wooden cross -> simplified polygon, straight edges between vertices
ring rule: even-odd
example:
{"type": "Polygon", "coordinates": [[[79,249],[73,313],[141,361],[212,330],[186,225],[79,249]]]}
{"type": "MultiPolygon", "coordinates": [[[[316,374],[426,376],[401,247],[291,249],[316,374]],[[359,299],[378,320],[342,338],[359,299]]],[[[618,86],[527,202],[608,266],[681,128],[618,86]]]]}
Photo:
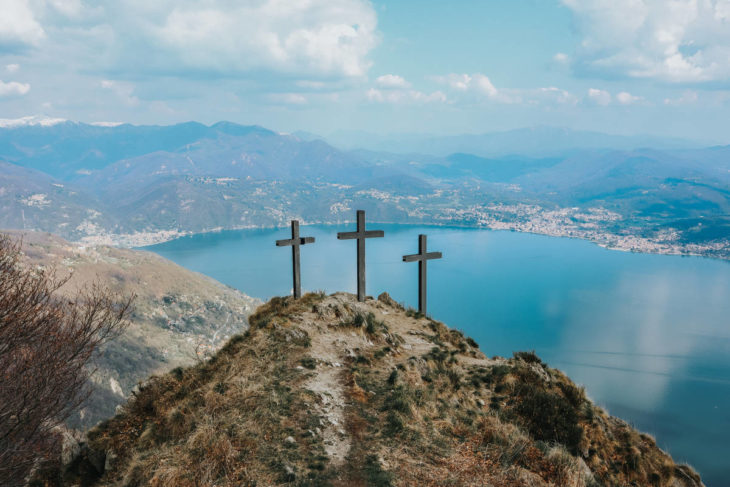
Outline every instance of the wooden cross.
{"type": "Polygon", "coordinates": [[[384,232],[379,230],[369,231],[365,231],[365,212],[362,210],[357,210],[357,231],[353,232],[339,232],[337,238],[341,240],[353,239],[357,239],[357,293],[358,301],[363,302],[365,298],[365,239],[372,238],[384,237],[384,232]]]}
{"type": "Polygon", "coordinates": [[[427,312],[427,260],[442,259],[442,252],[427,252],[427,236],[422,233],[419,237],[419,253],[417,254],[403,256],[403,262],[419,262],[419,312],[425,316],[427,312]]]}
{"type": "Polygon", "coordinates": [[[299,246],[315,242],[315,237],[299,237],[299,220],[291,220],[291,239],[279,240],[276,241],[276,246],[292,246],[293,278],[293,290],[294,298],[297,299],[301,297],[300,255],[300,251],[299,246]]]}

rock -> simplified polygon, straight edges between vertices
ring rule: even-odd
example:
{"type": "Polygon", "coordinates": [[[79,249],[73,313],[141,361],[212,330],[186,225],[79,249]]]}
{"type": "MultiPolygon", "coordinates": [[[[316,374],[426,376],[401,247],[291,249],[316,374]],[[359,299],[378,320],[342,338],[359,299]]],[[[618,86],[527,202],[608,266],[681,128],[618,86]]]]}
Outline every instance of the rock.
{"type": "Polygon", "coordinates": [[[484,407],[486,405],[485,401],[483,401],[480,397],[476,402],[480,407],[484,407]]]}
{"type": "Polygon", "coordinates": [[[62,434],[61,457],[61,462],[63,466],[67,466],[73,463],[78,458],[81,453],[81,443],[71,431],[64,431],[62,434]]]}
{"type": "Polygon", "coordinates": [[[382,292],[378,297],[378,301],[379,301],[389,306],[397,308],[401,308],[400,307],[397,302],[396,302],[391,298],[387,292],[382,292]]]}
{"type": "Polygon", "coordinates": [[[285,443],[289,445],[295,445],[296,443],[295,439],[291,436],[289,436],[284,439],[285,443]]]}
{"type": "Polygon", "coordinates": [[[114,378],[112,377],[111,376],[109,380],[110,384],[110,388],[114,394],[115,394],[123,398],[125,397],[125,395],[122,388],[118,381],[114,378]]]}
{"type": "Polygon", "coordinates": [[[105,454],[104,472],[110,471],[115,467],[118,456],[113,450],[107,450],[105,454]]]}
{"type": "Polygon", "coordinates": [[[294,468],[289,465],[285,464],[284,467],[284,472],[285,482],[292,482],[296,480],[296,474],[294,468]]]}

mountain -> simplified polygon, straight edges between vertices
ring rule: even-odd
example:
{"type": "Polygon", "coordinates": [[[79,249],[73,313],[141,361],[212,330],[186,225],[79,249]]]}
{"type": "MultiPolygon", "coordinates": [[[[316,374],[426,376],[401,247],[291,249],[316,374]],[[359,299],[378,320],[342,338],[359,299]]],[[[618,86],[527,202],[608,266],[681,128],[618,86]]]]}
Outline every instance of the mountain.
{"type": "MultiPolygon", "coordinates": [[[[463,140],[508,142],[528,153],[539,145],[541,156],[517,155],[484,156],[477,145],[452,144],[466,150],[439,155],[434,146],[416,146],[433,153],[406,151],[408,144],[397,146],[399,153],[365,149],[343,151],[310,134],[286,135],[259,127],[222,122],[209,126],[193,123],[164,127],[123,125],[111,127],[61,122],[0,128],[0,206],[0,227],[52,231],[70,240],[130,246],[146,245],[186,234],[229,229],[282,226],[295,217],[305,223],[341,223],[352,219],[354,208],[367,210],[371,219],[386,222],[477,226],[584,238],[612,248],[730,258],[730,147],[667,149],[616,149],[653,141],[643,138],[625,138],[544,128],[483,136],[469,136],[463,140]]],[[[429,138],[435,143],[444,138],[429,138]]]]}
{"type": "Polygon", "coordinates": [[[352,295],[340,293],[332,295],[309,294],[300,299],[274,298],[250,317],[250,330],[233,338],[208,361],[149,379],[114,416],[93,429],[65,466],[65,483],[89,485],[226,485],[409,486],[415,485],[584,486],[633,485],[669,487],[697,487],[704,484],[690,467],[677,465],[651,438],[595,406],[563,373],[546,365],[532,352],[520,352],[510,359],[486,357],[471,338],[395,303],[385,294],[360,304],[352,295]]]}
{"type": "Polygon", "coordinates": [[[257,126],[243,126],[226,122],[222,122],[209,126],[194,122],[165,126],[138,126],[127,124],[103,126],[67,121],[50,124],[36,124],[0,127],[0,159],[46,173],[56,178],[68,180],[105,167],[117,161],[159,151],[170,151],[209,137],[216,137],[220,134],[239,136],[255,133],[262,134],[274,133],[257,126]]]}
{"type": "Polygon", "coordinates": [[[99,211],[103,206],[96,196],[87,192],[73,184],[58,180],[45,173],[0,161],[0,228],[7,228],[48,231],[75,237],[85,235],[97,228],[111,228],[114,221],[99,211]]]}
{"type": "Polygon", "coordinates": [[[447,156],[453,153],[467,153],[485,157],[501,157],[507,155],[517,155],[538,157],[553,156],[581,150],[632,150],[642,148],[651,148],[667,150],[700,148],[707,145],[698,142],[676,138],[648,136],[623,136],[545,126],[539,126],[499,132],[443,136],[419,134],[380,135],[363,132],[338,131],[324,138],[330,143],[345,150],[364,149],[384,152],[429,154],[436,156],[447,156]]]}
{"type": "Polygon", "coordinates": [[[352,155],[338,151],[322,141],[301,141],[293,137],[269,133],[256,132],[245,134],[219,134],[213,138],[206,137],[172,151],[157,151],[133,158],[121,160],[99,171],[92,177],[85,179],[85,183],[106,188],[127,187],[131,183],[151,184],[161,179],[184,176],[193,177],[220,177],[262,180],[302,180],[349,183],[373,177],[375,168],[352,155]]]}
{"type": "Polygon", "coordinates": [[[129,326],[122,336],[108,344],[94,365],[97,369],[92,376],[93,392],[86,406],[68,421],[69,425],[79,428],[87,428],[114,414],[115,408],[122,403],[138,383],[153,374],[162,374],[175,367],[192,365],[219,348],[230,337],[246,330],[248,326],[247,318],[261,302],[198,273],[189,271],[152,253],[101,246],[97,247],[79,246],[49,234],[30,232],[9,232],[13,238],[22,238],[25,265],[55,268],[59,278],[71,274],[70,280],[59,290],[64,295],[74,295],[75,291],[98,282],[107,286],[118,296],[136,295],[129,326]]]}

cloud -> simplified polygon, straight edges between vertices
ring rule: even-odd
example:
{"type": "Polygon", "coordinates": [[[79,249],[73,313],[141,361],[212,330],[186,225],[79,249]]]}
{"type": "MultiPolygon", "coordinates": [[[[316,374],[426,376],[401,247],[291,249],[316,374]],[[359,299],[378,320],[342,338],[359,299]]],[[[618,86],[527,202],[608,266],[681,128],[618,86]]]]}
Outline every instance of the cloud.
{"type": "Polygon", "coordinates": [[[556,53],[553,57],[553,61],[558,64],[565,64],[569,63],[570,59],[568,55],[564,53],[560,52],[556,53]]]}
{"type": "Polygon", "coordinates": [[[443,76],[438,76],[434,78],[437,82],[448,85],[449,87],[458,91],[467,92],[469,91],[493,98],[497,97],[498,91],[487,76],[481,73],[471,74],[460,74],[453,73],[443,76]]]}
{"type": "Polygon", "coordinates": [[[674,106],[689,105],[697,103],[699,99],[699,94],[695,91],[689,90],[685,92],[678,98],[664,98],[664,104],[674,106]]]}
{"type": "Polygon", "coordinates": [[[573,11],[577,27],[582,39],[574,65],[577,70],[590,74],[636,77],[679,83],[689,83],[730,80],[730,0],[562,0],[563,4],[573,11]]]}
{"type": "Polygon", "coordinates": [[[234,73],[261,69],[300,75],[357,77],[365,75],[371,64],[367,57],[377,42],[377,18],[371,4],[365,0],[309,0],[305,2],[291,2],[283,0],[268,0],[261,2],[232,3],[222,0],[211,0],[203,4],[191,1],[177,2],[168,0],[162,2],[167,8],[160,8],[143,22],[128,18],[129,23],[135,24],[148,34],[154,48],[169,52],[177,62],[189,68],[215,72],[234,73]]]}
{"type": "Polygon", "coordinates": [[[617,94],[615,97],[618,103],[622,105],[631,105],[643,101],[643,97],[635,96],[625,91],[617,94]]]}
{"type": "Polygon", "coordinates": [[[6,73],[7,72],[12,74],[18,71],[20,67],[19,64],[9,64],[5,66],[6,73]]]}
{"type": "Polygon", "coordinates": [[[536,90],[525,90],[525,94],[523,95],[536,102],[550,102],[556,104],[563,104],[574,105],[578,103],[578,98],[568,91],[555,87],[544,87],[536,90]]]}
{"type": "Polygon", "coordinates": [[[371,88],[365,92],[366,98],[370,101],[380,103],[444,103],[448,101],[446,95],[440,91],[435,91],[429,94],[420,91],[407,89],[399,90],[388,90],[384,91],[376,88],[371,88]]]}
{"type": "Polygon", "coordinates": [[[39,45],[42,40],[46,37],[46,33],[37,20],[35,14],[27,0],[0,0],[0,52],[4,50],[11,51],[16,51],[25,48],[39,45]]]}
{"type": "Polygon", "coordinates": [[[577,104],[579,99],[566,90],[555,87],[547,87],[523,89],[505,88],[497,88],[486,75],[480,73],[470,74],[452,74],[430,77],[436,82],[447,86],[453,91],[457,101],[466,104],[485,102],[492,102],[506,104],[550,105],[563,104],[577,104]]]}
{"type": "Polygon", "coordinates": [[[377,15],[369,0],[310,0],[295,2],[284,0],[260,0],[240,2],[229,0],[156,0],[148,3],[138,0],[99,0],[89,5],[77,0],[0,0],[0,50],[6,44],[33,46],[45,51],[53,59],[53,53],[62,54],[64,63],[83,66],[84,70],[131,77],[149,74],[190,75],[216,77],[240,76],[274,72],[304,79],[363,77],[371,66],[368,56],[378,42],[377,15]]]}
{"type": "Polygon", "coordinates": [[[308,103],[308,99],[304,95],[297,93],[274,93],[267,96],[272,102],[280,104],[293,105],[304,105],[308,103]]]}
{"type": "Polygon", "coordinates": [[[612,97],[610,93],[604,90],[590,88],[588,91],[588,99],[597,104],[602,106],[606,106],[611,103],[612,97]]]}
{"type": "Polygon", "coordinates": [[[0,97],[22,96],[28,93],[31,87],[30,84],[25,83],[21,83],[12,81],[7,83],[0,80],[0,97]]]}
{"type": "Polygon", "coordinates": [[[124,103],[130,106],[135,106],[139,104],[139,98],[134,95],[134,85],[130,83],[126,82],[110,80],[102,80],[101,83],[102,88],[113,92],[124,101],[124,103]]]}
{"type": "Polygon", "coordinates": [[[409,88],[412,84],[408,82],[402,77],[397,75],[390,74],[386,74],[376,78],[376,84],[383,88],[409,88]]]}

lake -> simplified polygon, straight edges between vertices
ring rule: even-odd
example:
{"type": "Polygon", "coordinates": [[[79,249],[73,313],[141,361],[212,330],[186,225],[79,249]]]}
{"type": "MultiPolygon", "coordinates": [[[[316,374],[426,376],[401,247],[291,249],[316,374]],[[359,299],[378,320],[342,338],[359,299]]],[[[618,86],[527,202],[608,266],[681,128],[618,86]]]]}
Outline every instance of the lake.
{"type": "MultiPolygon", "coordinates": [[[[730,487],[730,263],[703,258],[636,254],[607,250],[585,241],[508,232],[458,228],[373,224],[368,228],[385,230],[385,238],[367,240],[367,291],[371,296],[386,291],[397,301],[417,307],[417,263],[402,263],[402,255],[417,253],[417,234],[427,232],[430,251],[442,251],[445,258],[429,262],[429,314],[474,338],[486,355],[511,356],[513,351],[534,349],[549,365],[563,370],[576,382],[585,386],[589,397],[612,413],[657,438],[658,444],[680,462],[688,462],[699,471],[708,487],[730,487]]],[[[291,253],[289,248],[275,248],[274,240],[289,238],[289,228],[233,231],[196,235],[145,248],[188,268],[200,272],[251,295],[263,298],[291,293],[291,253]]],[[[316,236],[316,244],[301,247],[303,290],[355,291],[355,242],[336,240],[337,231],[353,230],[355,225],[337,226],[303,226],[301,236],[316,236]]]]}

